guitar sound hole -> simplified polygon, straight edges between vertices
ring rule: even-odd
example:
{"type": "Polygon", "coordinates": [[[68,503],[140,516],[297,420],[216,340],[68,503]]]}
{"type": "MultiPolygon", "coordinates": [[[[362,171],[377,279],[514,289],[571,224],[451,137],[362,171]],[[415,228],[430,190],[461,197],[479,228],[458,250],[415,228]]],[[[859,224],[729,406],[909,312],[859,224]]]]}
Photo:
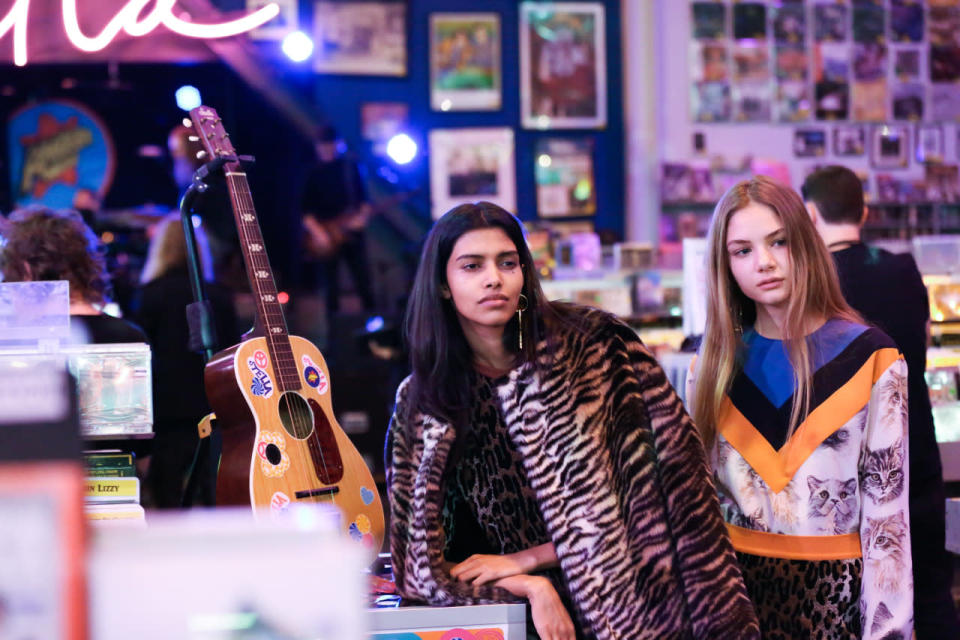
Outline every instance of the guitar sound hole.
{"type": "Polygon", "coordinates": [[[296,392],[284,392],[280,398],[279,407],[280,420],[285,430],[296,439],[302,440],[308,437],[313,429],[314,415],[307,401],[296,392]]]}
{"type": "Polygon", "coordinates": [[[265,449],[265,454],[267,459],[271,464],[276,465],[280,463],[282,459],[282,455],[280,450],[278,446],[274,444],[269,444],[265,449]]]}

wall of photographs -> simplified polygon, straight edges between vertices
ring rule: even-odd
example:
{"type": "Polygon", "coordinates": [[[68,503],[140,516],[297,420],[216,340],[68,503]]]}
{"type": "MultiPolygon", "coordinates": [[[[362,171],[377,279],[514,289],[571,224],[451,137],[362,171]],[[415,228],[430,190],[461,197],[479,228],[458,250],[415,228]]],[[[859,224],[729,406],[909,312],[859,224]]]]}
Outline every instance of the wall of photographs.
{"type": "Polygon", "coordinates": [[[622,236],[624,200],[622,93],[620,83],[606,81],[621,76],[619,3],[615,1],[544,3],[491,0],[469,7],[455,0],[317,0],[299,2],[301,29],[312,30],[316,47],[311,70],[301,79],[323,118],[336,126],[352,149],[367,157],[370,168],[378,164],[386,140],[400,130],[408,133],[419,146],[420,153],[407,167],[384,163],[383,173],[405,191],[419,187],[434,217],[461,201],[491,199],[517,212],[525,220],[540,218],[580,220],[622,236]]]}
{"type": "Polygon", "coordinates": [[[663,37],[659,50],[668,52],[662,79],[663,93],[670,104],[663,111],[662,157],[672,166],[666,174],[684,174],[662,195],[668,202],[676,195],[711,201],[735,178],[751,158],[798,187],[809,171],[820,164],[843,163],[861,173],[874,200],[893,201],[957,200],[960,196],[956,178],[958,123],[960,119],[960,1],[947,0],[771,0],[765,2],[693,1],[665,6],[660,16],[663,37]],[[703,166],[714,180],[703,187],[703,166]]]}

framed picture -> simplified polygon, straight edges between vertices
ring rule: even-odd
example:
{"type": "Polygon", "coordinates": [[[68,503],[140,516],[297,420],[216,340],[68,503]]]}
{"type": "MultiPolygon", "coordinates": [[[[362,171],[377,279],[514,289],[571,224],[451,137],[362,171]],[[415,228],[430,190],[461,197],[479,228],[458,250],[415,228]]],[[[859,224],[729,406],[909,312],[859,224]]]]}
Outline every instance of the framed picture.
{"type": "Polygon", "coordinates": [[[866,147],[865,132],[863,126],[837,126],[833,132],[833,147],[834,155],[842,157],[845,156],[859,156],[864,155],[866,147]]]}
{"type": "Polygon", "coordinates": [[[593,138],[545,138],[537,141],[535,157],[535,174],[538,214],[542,217],[586,216],[596,214],[596,193],[593,166],[593,138]]]}
{"type": "Polygon", "coordinates": [[[280,10],[278,15],[272,20],[257,28],[247,32],[250,38],[256,40],[280,40],[290,33],[299,29],[298,4],[297,0],[246,0],[247,14],[252,13],[269,4],[277,4],[280,10]]]}
{"type": "Polygon", "coordinates": [[[501,48],[499,15],[493,13],[435,13],[430,15],[430,58],[431,108],[440,111],[473,110],[499,110],[501,106],[501,48]]]}
{"type": "Polygon", "coordinates": [[[313,33],[315,46],[313,70],[319,73],[338,74],[402,76],[406,74],[407,55],[406,46],[406,3],[401,1],[341,1],[319,0],[314,4],[314,26],[313,33]]]}
{"type": "Polygon", "coordinates": [[[794,132],[794,155],[797,157],[821,157],[825,155],[826,151],[826,131],[822,129],[796,129],[794,132]]]}
{"type": "Polygon", "coordinates": [[[520,9],[521,96],[522,126],[526,128],[601,128],[606,125],[607,103],[604,6],[595,2],[550,3],[546,2],[522,2],[520,9]]]}
{"type": "Polygon", "coordinates": [[[485,128],[436,129],[429,132],[430,180],[433,219],[437,219],[453,206],[482,200],[492,202],[512,212],[516,212],[516,186],[514,152],[514,134],[512,128],[502,127],[485,128]]]}
{"type": "Polygon", "coordinates": [[[873,128],[871,135],[871,167],[879,169],[893,169],[906,167],[909,161],[910,131],[908,126],[894,125],[878,125],[873,128]]]}
{"type": "Polygon", "coordinates": [[[938,124],[928,124],[918,124],[916,130],[915,156],[918,163],[929,163],[942,162],[944,159],[944,133],[942,127],[938,124]]]}

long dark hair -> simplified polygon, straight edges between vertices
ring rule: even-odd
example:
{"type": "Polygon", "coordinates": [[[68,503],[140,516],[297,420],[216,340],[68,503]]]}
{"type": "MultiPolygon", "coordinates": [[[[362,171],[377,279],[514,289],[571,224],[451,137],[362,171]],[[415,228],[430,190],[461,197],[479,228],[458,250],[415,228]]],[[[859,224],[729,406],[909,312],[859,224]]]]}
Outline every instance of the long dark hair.
{"type": "Polygon", "coordinates": [[[470,393],[473,376],[472,353],[459,323],[453,300],[443,298],[440,288],[446,284],[446,267],[454,246],[460,237],[471,230],[498,228],[504,231],[516,247],[524,279],[522,291],[527,300],[527,308],[523,313],[524,346],[522,352],[518,348],[518,325],[516,313],[506,327],[503,338],[505,348],[518,356],[520,362],[533,361],[547,322],[558,315],[555,309],[544,297],[522,227],[516,217],[497,205],[487,202],[458,205],[435,222],[426,239],[406,312],[404,329],[411,360],[412,375],[407,406],[411,412],[425,413],[450,422],[456,427],[464,427],[471,400],[470,393]]]}

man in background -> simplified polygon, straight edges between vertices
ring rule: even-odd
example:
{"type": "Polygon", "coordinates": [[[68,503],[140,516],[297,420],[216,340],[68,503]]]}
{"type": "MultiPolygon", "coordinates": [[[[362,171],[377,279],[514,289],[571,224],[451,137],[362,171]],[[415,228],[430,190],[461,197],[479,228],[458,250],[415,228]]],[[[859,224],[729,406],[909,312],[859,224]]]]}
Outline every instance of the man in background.
{"type": "Polygon", "coordinates": [[[367,200],[366,190],[356,162],[345,153],[345,145],[332,126],[326,125],[319,130],[315,144],[318,162],[308,175],[301,200],[306,258],[313,261],[325,280],[327,311],[328,318],[332,318],[340,309],[339,266],[341,262],[346,263],[364,311],[372,311],[374,303],[367,263],[365,229],[372,210],[367,200]]]}
{"type": "Polygon", "coordinates": [[[945,494],[940,456],[935,437],[932,412],[925,378],[929,309],[927,291],[911,254],[894,254],[861,242],[861,228],[867,217],[862,184],[855,172],[841,166],[829,166],[813,172],[804,182],[801,192],[814,224],[833,256],[846,301],[868,321],[876,325],[896,342],[908,365],[909,415],[909,481],[914,587],[914,610],[916,635],[919,640],[933,638],[960,639],[960,628],[950,592],[953,578],[953,559],[945,548],[945,494]]]}

